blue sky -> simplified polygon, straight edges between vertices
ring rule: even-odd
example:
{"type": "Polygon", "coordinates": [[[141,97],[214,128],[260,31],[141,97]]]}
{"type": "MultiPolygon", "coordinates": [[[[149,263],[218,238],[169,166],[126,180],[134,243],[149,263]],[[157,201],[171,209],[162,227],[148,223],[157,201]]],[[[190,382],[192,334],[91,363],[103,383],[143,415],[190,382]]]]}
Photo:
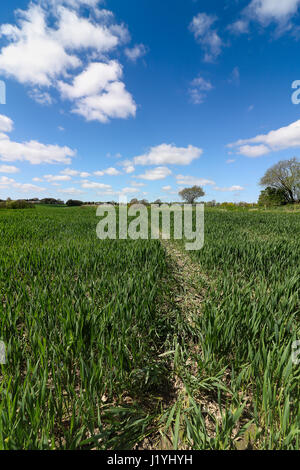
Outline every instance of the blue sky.
{"type": "Polygon", "coordinates": [[[0,78],[6,85],[6,104],[0,104],[0,198],[56,197],[66,200],[70,198],[95,201],[117,200],[121,196],[177,201],[181,187],[199,184],[205,188],[206,200],[256,202],[260,189],[257,182],[268,167],[280,160],[298,155],[300,144],[300,107],[292,103],[292,83],[300,77],[298,59],[300,31],[299,0],[209,0],[129,0],[46,0],[40,1],[11,0],[0,5],[0,78]]]}

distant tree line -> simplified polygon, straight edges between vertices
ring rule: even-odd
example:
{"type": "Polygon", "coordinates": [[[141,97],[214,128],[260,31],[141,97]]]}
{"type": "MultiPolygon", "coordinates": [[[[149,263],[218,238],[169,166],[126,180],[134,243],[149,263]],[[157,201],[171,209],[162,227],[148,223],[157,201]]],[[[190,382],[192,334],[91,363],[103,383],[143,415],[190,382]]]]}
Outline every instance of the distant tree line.
{"type": "Polygon", "coordinates": [[[40,204],[53,205],[64,205],[64,201],[60,200],[61,199],[49,198],[45,198],[41,200],[40,199],[40,204]]]}
{"type": "Polygon", "coordinates": [[[257,204],[253,202],[254,203],[242,202],[244,201],[238,202],[225,202],[219,203],[214,200],[203,203],[207,206],[205,207],[214,207],[230,209],[241,208],[252,208],[257,207],[257,204]]]}
{"type": "Polygon", "coordinates": [[[13,201],[9,199],[5,201],[1,200],[0,201],[0,209],[35,209],[35,205],[28,202],[24,200],[17,200],[13,201]]]}
{"type": "MultiPolygon", "coordinates": [[[[258,202],[258,206],[277,206],[298,203],[300,202],[300,163],[299,158],[295,157],[288,160],[283,160],[269,168],[259,182],[260,186],[264,187],[260,194],[258,202]]],[[[6,201],[0,200],[0,208],[32,208],[36,204],[56,205],[60,206],[65,204],[63,200],[52,198],[45,198],[40,200],[36,198],[24,200],[12,201],[9,197],[6,201]]],[[[195,204],[197,200],[205,195],[203,188],[199,186],[195,186],[182,189],[178,194],[185,203],[195,204]]],[[[208,207],[224,207],[229,209],[233,209],[237,207],[255,207],[256,204],[241,202],[236,203],[231,202],[218,203],[214,200],[203,203],[208,207]]],[[[103,203],[99,202],[85,202],[71,199],[66,202],[67,207],[73,207],[85,205],[96,205],[105,204],[118,205],[115,201],[103,203]]],[[[139,200],[135,198],[130,201],[129,205],[141,204],[146,206],[150,205],[149,201],[145,199],[139,200]]],[[[153,204],[160,205],[164,203],[158,198],[153,204]]]]}

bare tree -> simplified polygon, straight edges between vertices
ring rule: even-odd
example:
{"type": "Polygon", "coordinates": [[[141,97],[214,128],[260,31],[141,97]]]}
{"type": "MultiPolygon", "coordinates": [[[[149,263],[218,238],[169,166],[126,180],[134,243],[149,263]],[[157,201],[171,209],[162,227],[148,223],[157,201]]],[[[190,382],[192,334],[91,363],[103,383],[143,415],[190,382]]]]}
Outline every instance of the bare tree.
{"type": "Polygon", "coordinates": [[[134,198],[130,201],[130,205],[135,205],[139,203],[138,199],[134,198]]]}
{"type": "Polygon", "coordinates": [[[179,192],[179,196],[185,201],[190,204],[194,204],[195,201],[199,198],[205,195],[205,193],[203,189],[199,186],[194,186],[190,188],[185,188],[181,191],[179,192]]]}
{"type": "Polygon", "coordinates": [[[270,187],[282,191],[284,195],[286,202],[293,203],[300,199],[300,162],[298,158],[295,157],[291,159],[279,161],[279,162],[267,170],[265,174],[260,181],[260,185],[266,187],[270,187]]]}

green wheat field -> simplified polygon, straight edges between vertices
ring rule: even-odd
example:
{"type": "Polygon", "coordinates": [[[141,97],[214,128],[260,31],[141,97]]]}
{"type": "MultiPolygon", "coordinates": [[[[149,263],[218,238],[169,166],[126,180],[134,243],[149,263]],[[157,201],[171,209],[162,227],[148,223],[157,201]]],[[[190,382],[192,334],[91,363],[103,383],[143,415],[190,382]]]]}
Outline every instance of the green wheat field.
{"type": "Polygon", "coordinates": [[[205,215],[205,247],[199,252],[185,252],[184,241],[99,240],[96,235],[96,208],[41,207],[31,210],[0,210],[0,338],[7,348],[7,363],[0,366],[0,449],[300,449],[300,367],[292,361],[293,343],[300,338],[299,316],[300,266],[300,213],[277,211],[230,211],[207,208],[205,215]]]}

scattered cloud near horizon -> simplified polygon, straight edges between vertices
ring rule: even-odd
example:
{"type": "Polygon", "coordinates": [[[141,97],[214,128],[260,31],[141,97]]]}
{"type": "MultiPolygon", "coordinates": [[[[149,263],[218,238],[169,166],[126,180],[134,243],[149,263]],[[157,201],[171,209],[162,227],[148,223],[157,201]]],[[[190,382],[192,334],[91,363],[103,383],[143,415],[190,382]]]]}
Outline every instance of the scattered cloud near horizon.
{"type": "Polygon", "coordinates": [[[0,177],[0,189],[11,190],[12,188],[18,192],[20,192],[28,194],[32,192],[40,193],[46,190],[46,189],[35,185],[29,184],[25,184],[17,182],[13,179],[5,176],[1,176],[3,177],[0,177]]]}
{"type": "Polygon", "coordinates": [[[81,190],[77,188],[72,187],[70,188],[60,189],[59,192],[64,194],[71,195],[79,195],[84,194],[84,191],[81,190]]]}
{"type": "Polygon", "coordinates": [[[69,164],[71,163],[71,158],[74,157],[76,152],[67,146],[62,147],[57,145],[44,144],[34,140],[31,140],[27,142],[16,142],[10,139],[10,137],[6,134],[13,130],[13,121],[6,116],[0,114],[0,160],[5,162],[26,161],[33,165],[44,164],[56,164],[60,163],[69,164]]]}

